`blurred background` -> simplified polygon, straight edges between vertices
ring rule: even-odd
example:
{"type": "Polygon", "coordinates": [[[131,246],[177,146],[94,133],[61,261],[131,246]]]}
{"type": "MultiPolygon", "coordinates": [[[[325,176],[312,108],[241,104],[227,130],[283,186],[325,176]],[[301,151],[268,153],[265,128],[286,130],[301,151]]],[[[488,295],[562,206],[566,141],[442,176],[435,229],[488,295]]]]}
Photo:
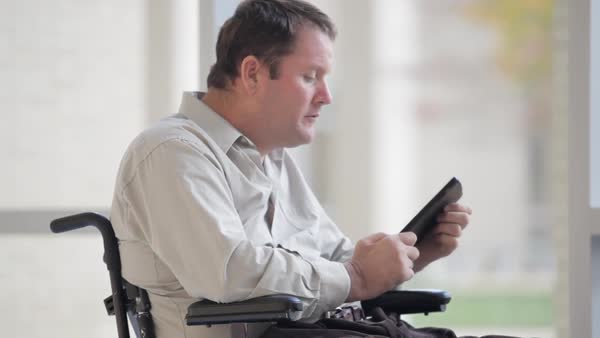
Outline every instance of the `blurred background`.
{"type": "MultiPolygon", "coordinates": [[[[475,212],[457,253],[421,272],[407,287],[447,289],[455,296],[446,313],[409,317],[417,325],[448,326],[460,335],[496,333],[546,337],[565,337],[564,281],[558,277],[565,233],[566,132],[564,110],[566,98],[558,94],[565,83],[566,12],[564,3],[547,0],[478,0],[430,1],[404,0],[314,0],[337,23],[339,34],[335,47],[335,68],[330,80],[334,103],[326,108],[319,121],[317,139],[313,144],[292,150],[319,199],[342,230],[355,240],[373,231],[398,232],[453,175],[463,181],[464,200],[475,212]]],[[[107,214],[110,207],[113,184],[121,156],[134,135],[163,117],[177,112],[182,90],[204,90],[207,71],[214,61],[214,46],[218,29],[239,2],[235,0],[166,1],[0,0],[0,150],[5,164],[0,169],[0,288],[0,312],[6,337],[115,337],[114,319],[105,315],[101,300],[110,293],[99,234],[89,231],[59,236],[49,233],[49,220],[77,211],[92,210],[107,214]]]]}

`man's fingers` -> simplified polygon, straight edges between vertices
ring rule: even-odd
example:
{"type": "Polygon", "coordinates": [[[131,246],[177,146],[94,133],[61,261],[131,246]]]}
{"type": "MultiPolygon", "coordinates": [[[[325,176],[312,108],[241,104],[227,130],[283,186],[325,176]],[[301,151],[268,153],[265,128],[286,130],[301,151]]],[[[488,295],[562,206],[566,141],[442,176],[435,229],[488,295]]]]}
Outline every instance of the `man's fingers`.
{"type": "Polygon", "coordinates": [[[439,223],[436,228],[431,234],[429,237],[431,236],[446,235],[454,237],[460,237],[462,234],[462,229],[463,229],[462,225],[455,223],[439,223]]]}
{"type": "Polygon", "coordinates": [[[405,232],[397,234],[402,242],[403,243],[410,246],[414,246],[417,240],[417,237],[415,233],[413,232],[405,232]]]}
{"type": "MultiPolygon", "coordinates": [[[[415,261],[420,256],[420,252],[416,247],[412,246],[408,246],[406,251],[408,258],[410,258],[411,261],[415,261]]],[[[411,267],[412,269],[412,264],[411,267]]]]}
{"type": "Polygon", "coordinates": [[[379,232],[380,233],[375,233],[361,239],[361,241],[365,244],[372,244],[382,239],[387,236],[385,233],[379,232]]]}
{"type": "Polygon", "coordinates": [[[459,212],[452,211],[448,212],[445,212],[439,215],[437,219],[439,223],[454,223],[459,224],[464,228],[468,224],[470,220],[469,218],[469,214],[465,212],[459,212]]]}
{"type": "Polygon", "coordinates": [[[470,215],[472,214],[472,209],[468,206],[458,203],[449,203],[444,209],[445,212],[453,212],[451,211],[458,212],[464,212],[470,215]]]}

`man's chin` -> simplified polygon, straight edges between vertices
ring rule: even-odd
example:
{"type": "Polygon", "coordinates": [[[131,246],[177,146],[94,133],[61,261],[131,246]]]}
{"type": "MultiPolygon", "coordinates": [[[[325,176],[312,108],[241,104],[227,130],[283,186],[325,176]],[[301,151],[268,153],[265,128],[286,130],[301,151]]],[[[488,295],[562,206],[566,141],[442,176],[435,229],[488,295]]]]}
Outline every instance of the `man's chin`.
{"type": "Polygon", "coordinates": [[[297,147],[303,145],[312,143],[315,137],[315,133],[314,129],[309,130],[311,131],[305,131],[301,133],[299,133],[297,139],[292,142],[289,142],[286,146],[286,148],[292,148],[297,147]]]}
{"type": "Polygon", "coordinates": [[[316,135],[315,128],[311,128],[308,130],[306,130],[301,134],[302,142],[301,144],[307,144],[312,143],[315,138],[315,133],[316,135]]]}

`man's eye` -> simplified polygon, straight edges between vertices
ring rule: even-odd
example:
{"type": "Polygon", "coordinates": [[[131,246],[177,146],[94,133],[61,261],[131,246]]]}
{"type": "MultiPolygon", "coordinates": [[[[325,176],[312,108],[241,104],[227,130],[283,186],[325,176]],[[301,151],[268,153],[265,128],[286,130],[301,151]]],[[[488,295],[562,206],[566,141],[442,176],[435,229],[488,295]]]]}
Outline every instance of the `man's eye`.
{"type": "Polygon", "coordinates": [[[310,75],[304,75],[304,80],[308,82],[314,82],[316,80],[316,76],[310,75]]]}

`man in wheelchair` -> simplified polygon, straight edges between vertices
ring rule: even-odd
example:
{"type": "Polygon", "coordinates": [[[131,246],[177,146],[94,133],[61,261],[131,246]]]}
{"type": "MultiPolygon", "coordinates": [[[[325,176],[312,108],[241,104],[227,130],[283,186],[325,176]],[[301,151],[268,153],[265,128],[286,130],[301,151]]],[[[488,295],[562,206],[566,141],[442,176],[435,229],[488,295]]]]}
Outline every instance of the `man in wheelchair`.
{"type": "MultiPolygon", "coordinates": [[[[223,304],[274,294],[294,295],[302,301],[303,309],[300,315],[304,322],[315,322],[342,303],[373,298],[408,280],[430,263],[452,253],[456,248],[462,231],[469,222],[470,208],[460,204],[449,204],[439,216],[437,228],[417,243],[415,233],[373,234],[353,244],[327,215],[285,149],[312,142],[321,108],[332,101],[326,80],[333,63],[333,42],[337,32],[329,17],[314,6],[300,0],[246,0],[220,30],[216,49],[217,59],[208,76],[206,93],[184,92],[178,113],[162,120],[142,133],[131,143],[122,160],[115,188],[111,219],[119,243],[123,278],[148,292],[156,337],[231,337],[240,327],[236,325],[187,326],[185,317],[189,306],[202,298],[223,304]]],[[[252,324],[244,328],[250,336],[259,334],[264,328],[252,324]]]]}

